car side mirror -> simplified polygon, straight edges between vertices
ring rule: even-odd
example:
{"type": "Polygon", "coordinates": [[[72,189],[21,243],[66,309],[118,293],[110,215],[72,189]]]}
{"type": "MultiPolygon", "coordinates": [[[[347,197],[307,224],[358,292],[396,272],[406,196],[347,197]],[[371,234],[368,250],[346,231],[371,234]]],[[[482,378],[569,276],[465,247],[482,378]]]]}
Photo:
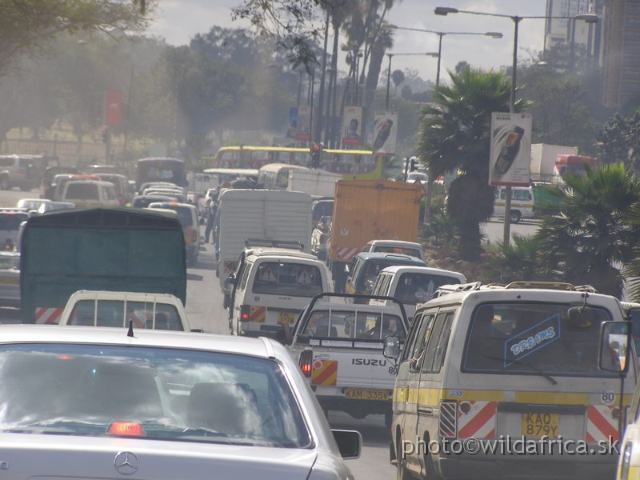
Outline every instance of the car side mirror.
{"type": "Polygon", "coordinates": [[[620,373],[626,373],[629,369],[629,358],[631,339],[631,327],[630,322],[611,321],[602,323],[601,330],[598,361],[599,368],[604,371],[620,373]]]}
{"type": "Polygon", "coordinates": [[[224,282],[225,289],[227,289],[236,284],[236,278],[234,273],[231,273],[224,282]]]}
{"type": "Polygon", "coordinates": [[[338,448],[343,459],[357,459],[360,457],[363,440],[360,432],[352,430],[341,430],[333,429],[332,432],[338,446],[338,448]]]}
{"type": "Polygon", "coordinates": [[[396,335],[387,335],[384,339],[383,350],[383,354],[386,358],[394,360],[398,359],[400,355],[400,338],[396,335]]]}

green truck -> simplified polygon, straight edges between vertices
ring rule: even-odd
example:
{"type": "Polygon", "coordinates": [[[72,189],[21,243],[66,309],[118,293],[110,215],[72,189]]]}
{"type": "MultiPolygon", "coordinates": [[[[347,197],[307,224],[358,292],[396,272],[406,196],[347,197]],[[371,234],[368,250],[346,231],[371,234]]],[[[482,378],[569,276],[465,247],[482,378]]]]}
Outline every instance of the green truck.
{"type": "Polygon", "coordinates": [[[552,191],[562,189],[563,185],[546,182],[532,182],[531,186],[534,200],[533,211],[534,216],[538,217],[544,214],[549,214],[554,215],[559,213],[561,209],[560,205],[561,199],[553,194],[552,191]]]}
{"type": "Polygon", "coordinates": [[[63,210],[32,217],[27,222],[21,237],[21,311],[23,323],[57,323],[70,295],[79,290],[101,290],[172,294],[186,304],[186,251],[182,227],[176,215],[129,208],[114,207],[63,210]]]}

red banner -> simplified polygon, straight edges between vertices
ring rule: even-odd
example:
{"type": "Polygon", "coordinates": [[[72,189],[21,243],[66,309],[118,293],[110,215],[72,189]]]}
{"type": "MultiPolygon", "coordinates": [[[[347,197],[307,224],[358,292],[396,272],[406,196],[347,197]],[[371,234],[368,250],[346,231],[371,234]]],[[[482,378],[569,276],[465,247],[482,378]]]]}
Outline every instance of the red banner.
{"type": "Polygon", "coordinates": [[[105,113],[105,124],[108,126],[118,126],[121,122],[121,115],[122,95],[120,90],[108,90],[106,94],[105,113]]]}

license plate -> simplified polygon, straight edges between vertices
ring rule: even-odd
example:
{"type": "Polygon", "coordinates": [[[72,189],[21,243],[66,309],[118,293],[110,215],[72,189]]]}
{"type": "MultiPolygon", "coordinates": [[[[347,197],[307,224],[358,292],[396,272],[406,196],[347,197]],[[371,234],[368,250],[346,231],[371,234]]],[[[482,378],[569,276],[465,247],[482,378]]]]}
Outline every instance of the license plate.
{"type": "Polygon", "coordinates": [[[291,325],[295,322],[295,317],[294,313],[286,312],[278,312],[278,315],[277,320],[278,324],[287,323],[291,325]]]}
{"type": "Polygon", "coordinates": [[[370,400],[388,401],[390,398],[390,391],[384,390],[353,389],[345,389],[345,398],[349,399],[370,400]]]}
{"type": "Polygon", "coordinates": [[[0,284],[8,284],[15,285],[19,284],[19,279],[17,278],[0,278],[0,284]]]}
{"type": "Polygon", "coordinates": [[[541,437],[545,435],[551,437],[559,436],[559,414],[539,413],[522,413],[522,434],[526,436],[541,437]]]}

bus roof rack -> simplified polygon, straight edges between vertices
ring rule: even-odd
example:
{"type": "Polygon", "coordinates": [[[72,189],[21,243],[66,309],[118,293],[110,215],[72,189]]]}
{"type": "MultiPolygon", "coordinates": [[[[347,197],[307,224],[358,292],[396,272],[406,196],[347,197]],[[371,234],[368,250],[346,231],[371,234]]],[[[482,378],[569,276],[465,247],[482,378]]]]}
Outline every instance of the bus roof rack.
{"type": "Polygon", "coordinates": [[[268,247],[279,248],[296,249],[302,251],[305,249],[303,243],[296,241],[275,240],[263,239],[245,239],[245,247],[268,247]]]}
{"type": "Polygon", "coordinates": [[[450,293],[466,291],[477,290],[482,286],[481,282],[468,282],[470,283],[442,285],[434,292],[433,299],[450,293]]]}
{"type": "Polygon", "coordinates": [[[533,281],[516,281],[510,283],[503,288],[508,289],[524,289],[528,288],[537,289],[548,289],[559,290],[578,291],[592,293],[597,293],[597,290],[593,287],[589,285],[575,286],[573,284],[566,282],[555,282],[533,281]]]}

